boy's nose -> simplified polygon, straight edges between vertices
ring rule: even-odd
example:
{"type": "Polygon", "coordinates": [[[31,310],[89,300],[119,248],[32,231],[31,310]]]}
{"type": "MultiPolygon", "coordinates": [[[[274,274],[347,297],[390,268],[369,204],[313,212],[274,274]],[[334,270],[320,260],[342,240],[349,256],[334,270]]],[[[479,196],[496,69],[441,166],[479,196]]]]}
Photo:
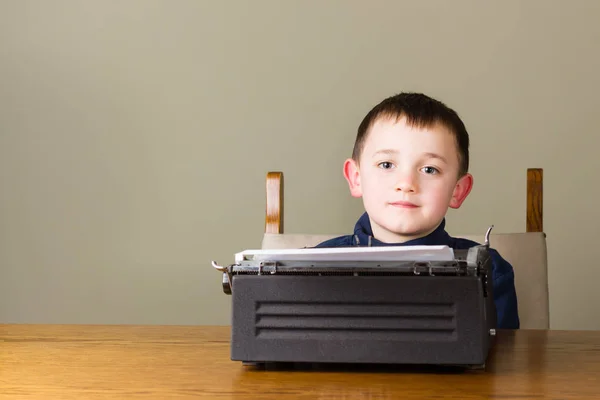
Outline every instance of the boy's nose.
{"type": "Polygon", "coordinates": [[[408,192],[415,192],[416,190],[416,185],[415,178],[409,175],[404,175],[400,177],[399,178],[395,186],[395,190],[397,191],[408,192]]]}

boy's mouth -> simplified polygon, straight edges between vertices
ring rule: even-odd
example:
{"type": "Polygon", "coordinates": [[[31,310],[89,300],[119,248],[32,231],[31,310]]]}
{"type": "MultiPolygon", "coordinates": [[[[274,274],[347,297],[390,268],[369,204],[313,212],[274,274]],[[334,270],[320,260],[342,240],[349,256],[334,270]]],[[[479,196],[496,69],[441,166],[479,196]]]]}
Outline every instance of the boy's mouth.
{"type": "Polygon", "coordinates": [[[415,204],[407,201],[398,201],[389,203],[391,205],[395,207],[402,208],[415,208],[419,207],[415,204]]]}

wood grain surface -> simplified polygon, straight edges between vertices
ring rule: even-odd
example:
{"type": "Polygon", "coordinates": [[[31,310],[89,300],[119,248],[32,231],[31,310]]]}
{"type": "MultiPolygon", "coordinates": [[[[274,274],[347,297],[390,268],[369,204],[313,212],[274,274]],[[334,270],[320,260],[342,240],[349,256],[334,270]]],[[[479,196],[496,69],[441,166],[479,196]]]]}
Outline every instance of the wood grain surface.
{"type": "Polygon", "coordinates": [[[485,370],[467,371],[432,368],[354,366],[289,366],[285,368],[254,369],[229,360],[229,327],[191,326],[99,326],[76,325],[0,325],[0,399],[191,399],[198,398],[221,399],[415,399],[419,398],[480,399],[600,399],[600,331],[499,331],[497,344],[490,356],[485,370]]]}
{"type": "Polygon", "coordinates": [[[527,171],[527,201],[526,232],[543,232],[543,170],[540,168],[529,168],[527,171]]]}
{"type": "Polygon", "coordinates": [[[283,198],[284,194],[283,181],[283,173],[278,171],[272,171],[267,173],[266,182],[266,202],[265,225],[265,233],[283,233],[283,198]]]}

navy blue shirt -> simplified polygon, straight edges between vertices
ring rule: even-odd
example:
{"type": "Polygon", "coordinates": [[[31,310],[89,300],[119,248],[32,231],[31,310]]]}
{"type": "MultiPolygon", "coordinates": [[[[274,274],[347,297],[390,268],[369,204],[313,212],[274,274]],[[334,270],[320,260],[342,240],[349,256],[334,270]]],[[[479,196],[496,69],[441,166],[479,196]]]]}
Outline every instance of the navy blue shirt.
{"type": "MultiPolygon", "coordinates": [[[[346,235],[333,238],[318,244],[316,248],[332,247],[379,246],[387,246],[436,245],[446,245],[454,249],[466,249],[480,244],[466,239],[451,237],[445,230],[445,218],[435,230],[425,237],[411,240],[401,243],[384,243],[373,237],[370,221],[367,213],[364,213],[356,223],[353,235],[346,235]]],[[[516,292],[514,284],[514,271],[512,265],[500,256],[496,250],[490,247],[489,251],[492,259],[492,273],[494,301],[497,313],[497,329],[518,329],[520,325],[518,312],[516,292]]]]}

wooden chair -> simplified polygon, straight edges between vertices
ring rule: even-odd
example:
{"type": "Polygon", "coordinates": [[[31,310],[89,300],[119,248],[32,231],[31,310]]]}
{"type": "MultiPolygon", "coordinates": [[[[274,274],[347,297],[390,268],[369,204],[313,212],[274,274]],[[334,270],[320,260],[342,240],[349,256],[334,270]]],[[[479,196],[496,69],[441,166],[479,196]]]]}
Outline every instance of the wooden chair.
{"type": "MultiPolygon", "coordinates": [[[[526,232],[490,234],[491,247],[495,248],[513,266],[515,273],[515,285],[517,294],[521,329],[549,329],[549,296],[547,270],[547,255],[546,236],[543,230],[543,170],[538,168],[527,169],[526,232]]],[[[297,233],[284,233],[283,226],[284,193],[282,172],[268,172],[266,180],[266,207],[265,232],[262,242],[262,249],[312,247],[325,240],[342,234],[321,234],[317,235],[297,233]]],[[[483,243],[484,233],[476,235],[455,235],[457,236],[483,243]]]]}

